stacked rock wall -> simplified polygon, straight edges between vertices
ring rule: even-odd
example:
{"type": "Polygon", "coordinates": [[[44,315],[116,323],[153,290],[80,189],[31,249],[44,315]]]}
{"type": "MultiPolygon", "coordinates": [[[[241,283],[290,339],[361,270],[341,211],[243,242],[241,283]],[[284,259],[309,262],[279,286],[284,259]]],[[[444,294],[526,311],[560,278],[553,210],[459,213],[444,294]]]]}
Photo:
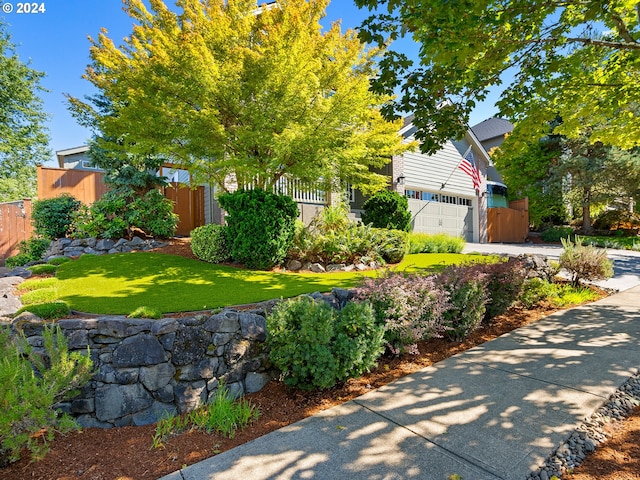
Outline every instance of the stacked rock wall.
{"type": "MultiPolygon", "coordinates": [[[[106,427],[151,424],[170,414],[188,412],[206,403],[215,396],[221,381],[235,398],[261,390],[269,380],[281,373],[271,367],[266,346],[266,315],[278,301],[274,300],[261,303],[250,310],[226,309],[216,314],[201,314],[177,318],[147,319],[133,319],[117,316],[65,319],[56,322],[68,341],[69,351],[90,352],[95,372],[91,381],[83,387],[79,396],[58,406],[75,417],[83,427],[106,427]]],[[[42,331],[47,322],[26,312],[14,318],[10,328],[25,335],[29,344],[36,349],[43,349],[42,331]]],[[[331,293],[315,293],[309,296],[318,301],[324,301],[335,308],[342,308],[353,296],[352,291],[334,288],[331,293]]]]}
{"type": "MultiPolygon", "coordinates": [[[[93,361],[95,373],[91,381],[83,388],[81,396],[62,404],[60,408],[72,414],[82,426],[106,427],[130,425],[144,425],[158,421],[163,415],[188,412],[205,403],[214,395],[222,380],[234,397],[260,390],[271,378],[265,345],[266,335],[266,320],[264,314],[227,310],[213,315],[199,315],[181,318],[147,319],[131,319],[123,317],[105,317],[61,320],[57,323],[68,340],[70,351],[89,351],[93,361]]],[[[17,318],[14,327],[25,334],[29,343],[36,348],[42,347],[42,331],[44,323],[36,319],[17,318]]]]}

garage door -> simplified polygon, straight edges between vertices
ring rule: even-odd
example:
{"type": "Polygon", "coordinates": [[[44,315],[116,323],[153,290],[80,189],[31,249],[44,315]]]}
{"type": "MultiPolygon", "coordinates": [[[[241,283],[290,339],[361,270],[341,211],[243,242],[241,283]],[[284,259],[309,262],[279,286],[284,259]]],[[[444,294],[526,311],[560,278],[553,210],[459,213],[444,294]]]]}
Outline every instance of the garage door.
{"type": "Polygon", "coordinates": [[[421,200],[409,199],[409,208],[412,214],[413,224],[413,231],[432,234],[443,233],[454,236],[461,237],[470,242],[473,241],[473,207],[435,202],[426,202],[421,200]]]}

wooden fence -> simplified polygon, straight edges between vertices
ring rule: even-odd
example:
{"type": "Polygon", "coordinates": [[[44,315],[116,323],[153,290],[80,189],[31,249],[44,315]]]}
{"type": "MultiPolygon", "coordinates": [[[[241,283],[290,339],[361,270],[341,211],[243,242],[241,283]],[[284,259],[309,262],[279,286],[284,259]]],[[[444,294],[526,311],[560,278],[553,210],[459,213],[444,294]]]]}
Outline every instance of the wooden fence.
{"type": "Polygon", "coordinates": [[[0,204],[0,262],[3,266],[5,259],[18,253],[17,248],[20,241],[29,239],[32,235],[31,212],[32,205],[30,199],[25,200],[0,204]]]}
{"type": "Polygon", "coordinates": [[[195,228],[205,224],[205,208],[204,187],[200,186],[193,189],[183,184],[172,182],[164,190],[164,196],[174,202],[174,213],[178,214],[179,218],[176,235],[183,236],[189,236],[191,231],[195,228]]]}
{"type": "Polygon", "coordinates": [[[516,200],[509,203],[509,208],[491,208],[487,209],[488,243],[498,243],[502,242],[509,243],[524,243],[529,233],[528,197],[523,199],[516,200]]]}
{"type": "Polygon", "coordinates": [[[107,192],[107,188],[103,180],[104,176],[103,172],[94,171],[40,167],[37,172],[38,198],[43,199],[53,198],[66,193],[71,195],[85,204],[89,205],[99,198],[107,192]]]}

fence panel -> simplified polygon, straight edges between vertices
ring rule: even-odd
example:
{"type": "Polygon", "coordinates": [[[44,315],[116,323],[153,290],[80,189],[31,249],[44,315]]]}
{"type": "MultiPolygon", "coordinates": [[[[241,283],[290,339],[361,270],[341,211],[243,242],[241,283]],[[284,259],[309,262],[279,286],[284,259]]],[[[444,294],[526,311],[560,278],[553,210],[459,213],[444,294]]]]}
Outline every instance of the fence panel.
{"type": "Polygon", "coordinates": [[[100,172],[88,171],[84,170],[38,167],[38,199],[45,199],[53,198],[66,193],[71,195],[77,199],[88,205],[92,203],[106,193],[107,188],[103,180],[104,174],[100,172]]]}
{"type": "Polygon", "coordinates": [[[529,220],[528,211],[509,208],[487,208],[488,240],[489,243],[498,243],[502,242],[513,243],[524,243],[528,235],[528,226],[529,220]]]}
{"type": "Polygon", "coordinates": [[[195,228],[205,224],[204,211],[204,187],[200,186],[193,190],[183,184],[171,181],[170,186],[166,187],[164,193],[165,197],[174,202],[174,213],[178,214],[179,218],[176,235],[185,236],[189,236],[191,231],[195,228]]]}
{"type": "Polygon", "coordinates": [[[29,239],[32,235],[31,212],[31,200],[27,199],[20,201],[0,204],[0,261],[3,263],[5,259],[18,253],[17,246],[20,241],[29,239]]]}

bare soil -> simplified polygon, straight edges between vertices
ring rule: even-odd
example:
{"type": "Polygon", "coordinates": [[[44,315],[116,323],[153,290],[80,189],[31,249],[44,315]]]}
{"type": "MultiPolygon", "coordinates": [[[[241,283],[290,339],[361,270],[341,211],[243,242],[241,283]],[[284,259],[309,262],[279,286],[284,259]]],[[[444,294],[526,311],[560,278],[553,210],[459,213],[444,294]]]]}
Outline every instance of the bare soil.
{"type": "MultiPolygon", "coordinates": [[[[512,309],[489,325],[480,329],[463,342],[456,343],[436,338],[419,344],[420,355],[382,358],[376,369],[360,378],[350,380],[344,384],[321,392],[305,392],[287,388],[280,382],[272,381],[261,391],[245,397],[260,410],[260,418],[232,439],[198,432],[189,432],[170,438],[161,449],[153,449],[152,442],[155,426],[113,428],[108,430],[92,428],[56,436],[47,455],[41,461],[31,462],[27,451],[20,461],[0,470],[0,479],[23,480],[69,480],[73,479],[94,480],[153,480],[186,466],[217,454],[323,410],[347,401],[410,373],[414,372],[522,326],[540,319],[552,313],[554,309],[544,306],[531,310],[512,309]]],[[[571,480],[640,480],[640,408],[630,419],[610,427],[611,441],[599,448],[572,475],[564,477],[571,480]]],[[[177,239],[160,251],[193,257],[187,240],[177,239]]]]}

